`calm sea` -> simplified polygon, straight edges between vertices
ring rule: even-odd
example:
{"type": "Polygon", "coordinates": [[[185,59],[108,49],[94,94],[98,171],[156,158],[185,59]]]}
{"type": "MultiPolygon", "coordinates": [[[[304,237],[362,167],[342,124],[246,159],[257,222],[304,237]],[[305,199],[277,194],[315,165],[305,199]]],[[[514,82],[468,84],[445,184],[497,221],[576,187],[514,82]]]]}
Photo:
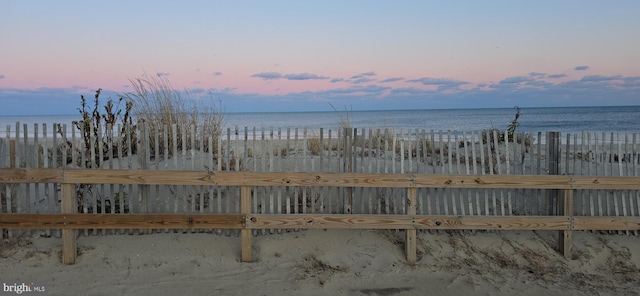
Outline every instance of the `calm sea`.
{"type": "MultiPolygon", "coordinates": [[[[352,127],[365,128],[423,129],[428,130],[474,131],[492,128],[505,129],[514,118],[516,110],[512,108],[503,108],[499,109],[466,109],[420,110],[364,111],[294,112],[244,113],[224,113],[224,126],[233,129],[237,126],[241,129],[255,127],[259,130],[263,127],[268,129],[272,127],[285,129],[294,128],[315,130],[320,128],[331,129],[339,128],[341,119],[349,119],[352,127]]],[[[617,106],[615,107],[585,107],[521,108],[518,129],[522,131],[535,132],[558,131],[564,133],[578,133],[583,131],[598,132],[640,133],[640,106],[617,106]]],[[[76,115],[32,116],[0,116],[0,136],[4,136],[8,124],[13,135],[17,121],[28,126],[31,134],[35,123],[39,125],[39,134],[42,134],[42,124],[46,122],[49,135],[53,123],[69,123],[80,118],[76,115]]]]}

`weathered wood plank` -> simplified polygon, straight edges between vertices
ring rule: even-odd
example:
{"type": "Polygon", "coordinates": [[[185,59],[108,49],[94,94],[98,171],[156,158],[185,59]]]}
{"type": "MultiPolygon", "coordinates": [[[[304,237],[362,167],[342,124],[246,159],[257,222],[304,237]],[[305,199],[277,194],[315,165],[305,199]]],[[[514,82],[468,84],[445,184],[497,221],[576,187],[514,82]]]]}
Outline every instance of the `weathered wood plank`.
{"type": "Polygon", "coordinates": [[[266,173],[248,172],[209,172],[187,171],[160,171],[138,170],[110,170],[106,171],[92,170],[64,170],[64,182],[71,183],[106,184],[168,184],[191,185],[208,185],[241,186],[245,185],[256,186],[323,186],[346,187],[412,187],[412,176],[401,174],[371,174],[349,173],[339,174],[335,173],[275,172],[266,173]]]}
{"type": "Polygon", "coordinates": [[[600,217],[591,217],[583,216],[579,217],[577,215],[574,219],[573,226],[574,226],[573,230],[640,230],[640,217],[614,217],[610,216],[600,217]]]}
{"type": "Polygon", "coordinates": [[[298,228],[305,229],[317,228],[346,229],[406,229],[413,228],[413,218],[405,215],[324,215],[312,214],[304,215],[300,214],[280,215],[257,215],[253,214],[247,216],[246,224],[248,228],[257,229],[269,228],[292,229],[298,228]]]}
{"type": "Polygon", "coordinates": [[[573,176],[572,187],[574,189],[597,189],[620,190],[640,190],[640,178],[636,177],[622,176],[609,177],[597,176],[573,176]]]}
{"type": "MultiPolygon", "coordinates": [[[[405,244],[407,260],[410,263],[415,263],[417,260],[417,244],[416,229],[406,229],[406,240],[405,244]]],[[[417,201],[417,188],[407,188],[407,215],[411,216],[416,215],[417,201]]]]}
{"type": "MultiPolygon", "coordinates": [[[[106,183],[123,184],[176,184],[183,185],[266,186],[322,186],[345,187],[393,187],[397,188],[416,187],[471,188],[516,188],[529,186],[539,188],[570,188],[570,178],[542,176],[527,176],[523,178],[511,178],[504,176],[429,175],[397,174],[326,173],[282,172],[259,173],[251,172],[220,172],[214,173],[190,171],[159,171],[137,170],[110,170],[106,171],[92,170],[65,170],[64,175],[64,182],[75,183],[106,184],[106,183]]],[[[600,182],[607,182],[605,178],[600,182]]]]}
{"type": "Polygon", "coordinates": [[[571,188],[571,177],[567,176],[550,176],[524,175],[520,176],[494,175],[430,175],[420,174],[421,175],[406,176],[414,181],[411,186],[420,187],[447,188],[556,188],[560,189],[571,188]]]}
{"type": "Polygon", "coordinates": [[[244,215],[232,214],[131,214],[124,215],[105,214],[0,214],[0,228],[44,229],[45,228],[59,228],[64,230],[79,229],[126,229],[130,228],[141,229],[154,229],[158,228],[167,229],[210,229],[217,228],[238,229],[242,228],[245,220],[244,215]]]}
{"type": "Polygon", "coordinates": [[[572,230],[640,230],[640,217],[597,217],[575,216],[572,223],[570,217],[560,216],[492,217],[482,216],[439,216],[373,215],[321,215],[317,214],[299,215],[246,215],[230,214],[195,214],[191,215],[169,214],[132,214],[126,215],[92,214],[0,214],[0,228],[45,229],[45,228],[82,229],[159,228],[182,229],[186,228],[203,229],[218,228],[241,229],[245,222],[250,229],[273,228],[289,229],[294,228],[343,228],[366,229],[466,229],[519,230],[566,230],[573,225],[572,230]]]}
{"type": "Polygon", "coordinates": [[[505,230],[561,230],[570,229],[571,223],[570,217],[558,216],[550,216],[522,217],[514,216],[494,217],[472,216],[425,216],[419,215],[415,216],[399,215],[247,215],[247,227],[256,229],[267,228],[280,228],[284,229],[299,228],[340,228],[363,229],[444,229],[454,230],[470,229],[505,230]]]}
{"type": "MultiPolygon", "coordinates": [[[[71,229],[62,229],[62,236],[63,243],[62,252],[62,262],[65,264],[74,264],[76,259],[77,253],[76,234],[77,230],[71,229]]],[[[75,193],[75,189],[73,184],[63,184],[61,188],[62,193],[61,202],[61,215],[69,214],[71,215],[77,212],[77,205],[75,193]]],[[[62,222],[66,225],[66,220],[62,222]]],[[[32,215],[37,217],[39,215],[32,215]]]]}
{"type": "Polygon", "coordinates": [[[37,169],[25,169],[8,168],[4,169],[0,169],[0,183],[63,183],[63,171],[59,169],[47,169],[43,168],[37,169]]]}
{"type": "MultiPolygon", "coordinates": [[[[252,257],[252,230],[248,228],[242,228],[241,233],[241,262],[250,262],[252,257]]],[[[241,214],[246,215],[251,213],[251,187],[247,186],[241,186],[241,199],[240,210],[241,214]]]]}
{"type": "Polygon", "coordinates": [[[245,185],[256,186],[322,186],[345,187],[392,187],[396,188],[417,187],[450,188],[526,188],[549,189],[640,189],[640,178],[630,177],[537,176],[531,175],[516,176],[494,175],[446,175],[400,174],[328,173],[282,172],[259,173],[251,172],[223,172],[215,173],[187,171],[146,171],[129,170],[119,171],[67,170],[64,177],[66,182],[81,183],[165,184],[241,186],[245,185]]]}
{"type": "Polygon", "coordinates": [[[98,170],[76,169],[0,169],[0,183],[41,183],[130,184],[147,185],[154,184],[179,185],[261,186],[314,186],[347,187],[437,188],[511,188],[562,189],[597,189],[620,190],[640,190],[640,178],[631,176],[574,176],[522,175],[513,176],[501,175],[404,174],[332,173],[286,172],[214,172],[163,170],[98,170]]]}
{"type": "Polygon", "coordinates": [[[158,184],[163,185],[217,185],[212,172],[171,170],[163,170],[159,171],[153,170],[86,170],[78,169],[76,170],[70,169],[64,171],[64,182],[69,183],[101,184],[146,185],[158,184]]]}
{"type": "Polygon", "coordinates": [[[571,221],[569,217],[559,216],[415,216],[415,228],[420,229],[466,230],[562,230],[571,228],[571,221]]]}
{"type": "MultiPolygon", "coordinates": [[[[241,175],[245,178],[246,185],[259,186],[318,186],[341,187],[394,187],[399,188],[412,187],[411,176],[403,174],[374,174],[352,173],[308,173],[304,172],[294,173],[285,173],[275,172],[267,174],[246,172],[247,173],[236,173],[239,175],[219,176],[221,182],[233,182],[238,183],[237,178],[241,175]]],[[[236,184],[240,186],[245,184],[236,184]]],[[[228,184],[233,186],[234,184],[228,184]]]]}
{"type": "MultiPolygon", "coordinates": [[[[558,249],[561,254],[566,258],[570,259],[572,255],[572,247],[573,249],[572,240],[572,232],[569,228],[569,230],[563,230],[559,231],[558,236],[558,249]]],[[[564,190],[564,194],[562,199],[558,201],[559,212],[565,216],[573,217],[574,203],[574,190],[568,189],[569,190],[564,190]]]]}

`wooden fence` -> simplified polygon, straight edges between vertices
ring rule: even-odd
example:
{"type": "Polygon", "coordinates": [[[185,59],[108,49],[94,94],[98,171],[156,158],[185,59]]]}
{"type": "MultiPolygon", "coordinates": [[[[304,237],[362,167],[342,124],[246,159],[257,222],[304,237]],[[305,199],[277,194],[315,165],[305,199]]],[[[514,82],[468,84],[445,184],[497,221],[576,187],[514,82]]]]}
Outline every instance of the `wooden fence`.
{"type": "MultiPolygon", "coordinates": [[[[438,131],[419,129],[329,129],[227,128],[222,135],[206,135],[196,127],[168,126],[153,128],[143,125],[124,128],[99,127],[107,145],[96,145],[95,141],[86,142],[78,131],[68,126],[26,125],[17,123],[6,127],[5,137],[0,139],[0,168],[87,168],[112,169],[179,170],[211,172],[235,171],[268,172],[332,172],[337,173],[394,174],[539,175],[638,176],[640,171],[640,145],[637,134],[586,132],[580,134],[538,133],[517,133],[510,142],[503,131],[491,130],[472,132],[438,131]],[[118,133],[127,130],[135,130],[136,139],[126,138],[132,135],[118,133]]],[[[79,213],[218,213],[235,214],[241,210],[237,200],[225,197],[239,194],[238,188],[222,186],[151,185],[91,184],[75,188],[82,197],[79,213]]],[[[252,211],[263,214],[289,214],[306,213],[405,214],[406,191],[393,188],[262,187],[260,192],[254,192],[252,211]],[[350,198],[358,203],[348,203],[350,198]]],[[[494,216],[554,214],[558,212],[556,191],[544,189],[517,189],[419,188],[417,213],[429,215],[473,215],[494,216]]],[[[32,183],[0,186],[0,213],[56,213],[60,211],[60,193],[54,185],[32,183]]],[[[587,216],[640,216],[640,192],[625,190],[594,190],[582,190],[574,197],[576,214],[587,216]]],[[[85,235],[106,232],[86,230],[85,235]]]]}
{"type": "MultiPolygon", "coordinates": [[[[122,128],[98,127],[103,141],[85,140],[79,131],[64,125],[26,125],[17,123],[6,127],[5,137],[0,138],[0,168],[25,169],[60,168],[68,169],[87,168],[105,170],[192,171],[218,174],[224,172],[390,174],[444,175],[493,176],[550,175],[604,177],[638,177],[640,170],[640,145],[637,134],[586,132],[575,134],[545,133],[518,133],[510,139],[504,131],[490,130],[469,132],[414,129],[395,130],[374,128],[332,129],[227,128],[222,135],[208,135],[193,127],[168,126],[153,128],[143,125],[122,128]]],[[[197,185],[172,184],[100,183],[79,182],[74,187],[78,214],[113,214],[242,215],[241,187],[204,183],[197,185]]],[[[408,215],[413,208],[407,205],[410,191],[399,187],[281,186],[258,186],[251,190],[251,213],[263,215],[295,215],[302,214],[408,215]]],[[[506,187],[416,187],[415,214],[427,216],[481,216],[491,220],[504,217],[555,216],[562,214],[562,192],[552,188],[506,187]]],[[[62,189],[55,183],[26,182],[0,185],[0,214],[56,214],[61,212],[62,189]]],[[[589,217],[640,217],[640,190],[620,189],[578,189],[573,196],[573,215],[589,217]]],[[[2,237],[28,234],[60,237],[59,229],[44,228],[32,230],[5,230],[0,233],[2,237]]],[[[81,229],[81,235],[98,235],[132,233],[139,230],[132,228],[119,231],[96,227],[81,229]]],[[[239,235],[240,230],[213,227],[197,230],[229,235],[239,235]]],[[[254,229],[254,234],[270,234],[280,230],[276,228],[254,229]]],[[[621,230],[612,232],[638,235],[637,231],[621,230]]],[[[162,232],[167,230],[161,228],[144,230],[148,232],[162,232]]],[[[188,227],[179,231],[196,231],[188,227]]]]}
{"type": "Polygon", "coordinates": [[[37,183],[51,183],[61,185],[61,214],[0,214],[0,228],[22,228],[31,229],[54,228],[62,229],[63,249],[63,263],[74,264],[77,255],[76,240],[76,229],[209,229],[214,228],[241,229],[241,261],[252,261],[252,230],[257,229],[356,228],[367,229],[406,229],[405,247],[408,262],[416,262],[416,230],[421,229],[537,230],[559,230],[558,249],[567,258],[572,255],[572,230],[618,230],[635,231],[640,230],[640,217],[619,217],[613,216],[595,217],[575,215],[574,192],[585,190],[640,190],[640,177],[553,176],[451,175],[335,173],[275,172],[270,173],[250,172],[205,172],[183,171],[50,169],[0,169],[0,184],[37,183]],[[76,184],[198,185],[239,187],[240,195],[231,197],[240,200],[240,214],[78,214],[76,184]],[[406,191],[405,214],[382,215],[370,214],[262,214],[252,211],[252,193],[260,188],[269,186],[286,187],[396,188],[406,191]],[[417,188],[491,188],[522,189],[526,188],[563,190],[562,198],[558,199],[558,214],[541,216],[513,216],[495,217],[464,215],[417,215],[417,188]]]}

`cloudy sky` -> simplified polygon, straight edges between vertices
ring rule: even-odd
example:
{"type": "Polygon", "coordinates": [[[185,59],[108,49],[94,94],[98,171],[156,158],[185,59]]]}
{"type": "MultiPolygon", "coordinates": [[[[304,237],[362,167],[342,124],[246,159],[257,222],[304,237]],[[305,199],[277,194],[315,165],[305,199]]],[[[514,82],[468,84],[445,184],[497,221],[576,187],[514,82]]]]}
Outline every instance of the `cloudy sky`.
{"type": "Polygon", "coordinates": [[[212,97],[221,101],[226,112],[259,111],[331,111],[331,105],[359,110],[468,108],[501,107],[640,105],[640,0],[599,1],[382,1],[370,0],[330,1],[32,1],[0,0],[0,115],[38,114],[75,114],[80,94],[91,96],[98,87],[111,97],[132,91],[129,80],[146,75],[168,79],[176,89],[186,89],[196,97],[212,97]]]}

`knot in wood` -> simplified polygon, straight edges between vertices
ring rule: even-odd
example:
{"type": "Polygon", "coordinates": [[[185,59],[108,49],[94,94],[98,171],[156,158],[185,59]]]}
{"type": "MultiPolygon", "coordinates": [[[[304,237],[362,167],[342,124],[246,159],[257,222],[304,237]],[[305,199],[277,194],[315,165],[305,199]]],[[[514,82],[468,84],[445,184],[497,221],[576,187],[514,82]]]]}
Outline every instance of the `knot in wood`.
{"type": "Polygon", "coordinates": [[[435,221],[435,225],[437,226],[441,226],[442,224],[442,222],[440,221],[435,221]]]}
{"type": "Polygon", "coordinates": [[[449,185],[453,183],[454,182],[450,179],[449,179],[445,181],[444,184],[449,185]]]}
{"type": "Polygon", "coordinates": [[[257,220],[256,217],[252,217],[249,219],[252,223],[256,223],[257,220]]]}

